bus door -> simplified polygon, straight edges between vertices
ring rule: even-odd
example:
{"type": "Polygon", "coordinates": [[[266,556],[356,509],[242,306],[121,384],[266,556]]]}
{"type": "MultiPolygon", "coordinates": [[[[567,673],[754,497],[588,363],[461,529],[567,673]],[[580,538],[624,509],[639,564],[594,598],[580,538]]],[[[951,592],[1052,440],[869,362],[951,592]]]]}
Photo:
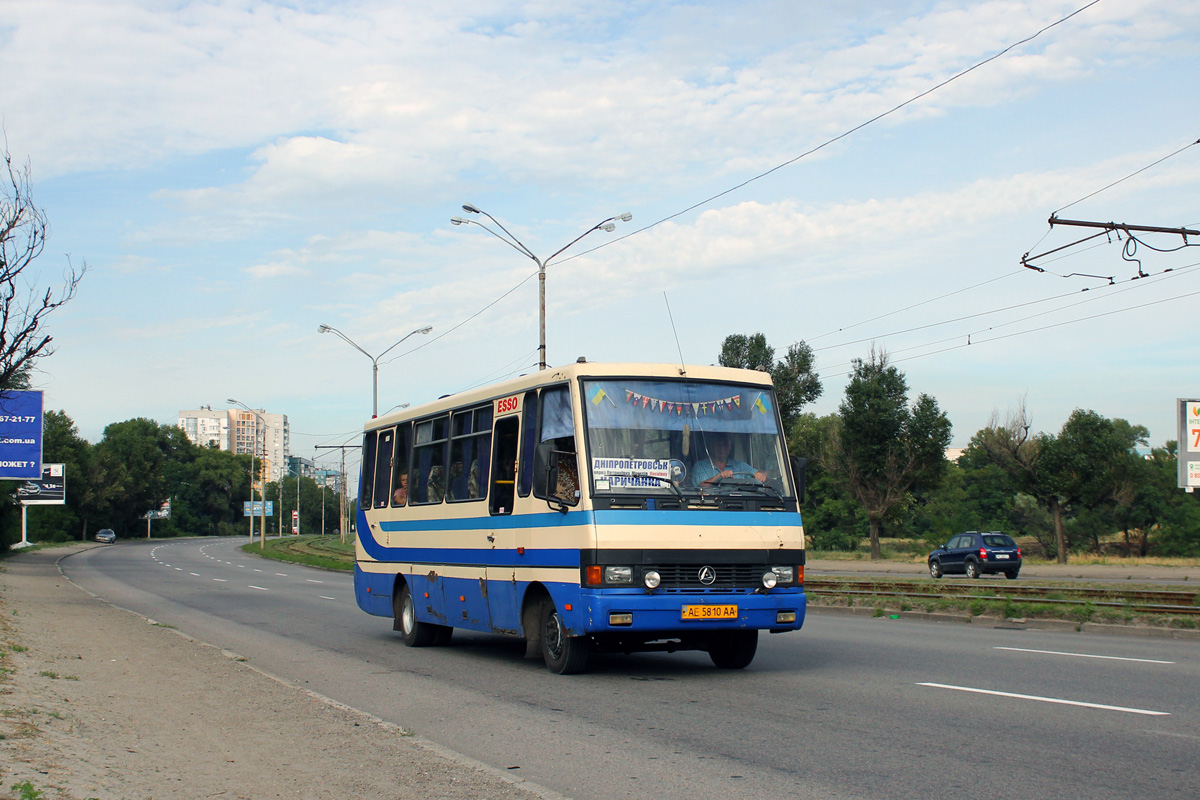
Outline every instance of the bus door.
{"type": "Polygon", "coordinates": [[[496,417],[492,439],[491,483],[488,493],[489,523],[487,537],[491,549],[486,568],[488,604],[494,631],[517,632],[517,617],[520,604],[516,580],[516,567],[519,562],[518,541],[523,538],[514,526],[513,508],[517,498],[518,460],[520,433],[519,396],[496,400],[496,417]]]}

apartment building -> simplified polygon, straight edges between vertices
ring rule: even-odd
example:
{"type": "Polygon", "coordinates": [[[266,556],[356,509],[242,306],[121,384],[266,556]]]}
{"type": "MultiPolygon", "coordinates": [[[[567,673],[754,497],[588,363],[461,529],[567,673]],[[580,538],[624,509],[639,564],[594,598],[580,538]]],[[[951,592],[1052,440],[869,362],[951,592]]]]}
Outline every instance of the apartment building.
{"type": "Polygon", "coordinates": [[[262,409],[248,411],[237,407],[218,411],[207,406],[200,409],[179,411],[177,426],[184,430],[189,439],[200,446],[215,446],[219,449],[241,454],[252,454],[262,461],[262,469],[268,481],[278,481],[286,471],[290,449],[289,427],[286,415],[269,413],[262,409]]]}

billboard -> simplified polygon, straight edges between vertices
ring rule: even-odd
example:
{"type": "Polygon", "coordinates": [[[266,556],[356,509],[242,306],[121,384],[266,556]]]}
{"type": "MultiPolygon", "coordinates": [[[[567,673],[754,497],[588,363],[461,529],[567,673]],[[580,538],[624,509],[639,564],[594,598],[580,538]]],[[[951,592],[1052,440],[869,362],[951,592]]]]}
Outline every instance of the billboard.
{"type": "Polygon", "coordinates": [[[1178,472],[1178,486],[1190,491],[1196,487],[1200,487],[1200,399],[1177,399],[1178,446],[1177,450],[1178,472]]]}
{"type": "Polygon", "coordinates": [[[45,504],[65,504],[65,470],[63,464],[44,464],[41,478],[37,480],[28,480],[19,486],[16,497],[19,502],[24,505],[45,504]]]}
{"type": "Polygon", "coordinates": [[[37,481],[42,478],[43,393],[39,391],[0,391],[0,479],[21,479],[37,481]]]}
{"type": "Polygon", "coordinates": [[[169,519],[171,515],[171,501],[169,498],[162,503],[158,509],[153,509],[145,513],[141,518],[148,519],[169,519]]]}

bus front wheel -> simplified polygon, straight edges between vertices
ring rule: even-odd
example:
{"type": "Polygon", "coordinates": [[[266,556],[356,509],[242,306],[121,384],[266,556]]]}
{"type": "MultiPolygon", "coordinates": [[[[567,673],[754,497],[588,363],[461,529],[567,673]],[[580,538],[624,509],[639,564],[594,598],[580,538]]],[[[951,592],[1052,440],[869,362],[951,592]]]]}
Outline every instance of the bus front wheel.
{"type": "Polygon", "coordinates": [[[748,666],[754,658],[757,650],[758,636],[758,630],[740,630],[736,631],[719,632],[714,635],[709,647],[709,655],[715,666],[722,669],[742,669],[748,666]]]}
{"type": "Polygon", "coordinates": [[[437,626],[417,621],[415,615],[415,605],[409,587],[404,585],[396,599],[394,608],[395,616],[395,624],[394,629],[400,631],[406,645],[410,647],[425,647],[433,643],[437,626]]]}
{"type": "Polygon", "coordinates": [[[542,606],[541,629],[541,649],[544,661],[551,672],[562,675],[579,673],[585,670],[589,654],[589,640],[585,637],[574,637],[567,634],[560,615],[552,600],[547,599],[542,606]]]}

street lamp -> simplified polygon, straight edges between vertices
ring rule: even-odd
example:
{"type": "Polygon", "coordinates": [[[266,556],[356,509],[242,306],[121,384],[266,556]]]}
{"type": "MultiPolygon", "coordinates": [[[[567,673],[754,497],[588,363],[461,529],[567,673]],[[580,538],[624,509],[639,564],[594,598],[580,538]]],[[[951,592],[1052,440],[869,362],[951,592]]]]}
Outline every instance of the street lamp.
{"type": "MultiPolygon", "coordinates": [[[[254,504],[254,458],[257,447],[257,425],[251,450],[251,467],[250,510],[249,536],[252,544],[253,537],[254,504]]],[[[263,506],[260,518],[260,549],[265,549],[265,513],[266,509],[265,484],[261,493],[263,506]]],[[[265,459],[265,442],[266,420],[257,412],[238,400],[228,398],[227,403],[241,407],[262,421],[264,433],[264,461],[265,459]]]]}
{"type": "Polygon", "coordinates": [[[411,332],[400,339],[377,356],[373,356],[339,330],[324,324],[318,326],[318,333],[325,333],[332,332],[340,338],[368,357],[372,362],[373,392],[373,407],[372,418],[376,418],[378,414],[378,363],[381,358],[405,340],[415,334],[428,334],[433,330],[432,326],[426,326],[411,332]]]}
{"type": "Polygon", "coordinates": [[[593,231],[600,230],[611,232],[615,229],[615,221],[629,222],[632,218],[632,214],[627,212],[608,218],[593,226],[547,258],[540,259],[497,220],[491,215],[471,204],[464,204],[461,209],[472,214],[482,214],[503,231],[504,235],[475,220],[456,216],[451,218],[451,224],[456,225],[473,224],[482,228],[511,247],[535,262],[538,266],[539,288],[539,370],[547,369],[546,352],[545,320],[546,316],[545,291],[546,265],[556,257],[593,231]]]}

